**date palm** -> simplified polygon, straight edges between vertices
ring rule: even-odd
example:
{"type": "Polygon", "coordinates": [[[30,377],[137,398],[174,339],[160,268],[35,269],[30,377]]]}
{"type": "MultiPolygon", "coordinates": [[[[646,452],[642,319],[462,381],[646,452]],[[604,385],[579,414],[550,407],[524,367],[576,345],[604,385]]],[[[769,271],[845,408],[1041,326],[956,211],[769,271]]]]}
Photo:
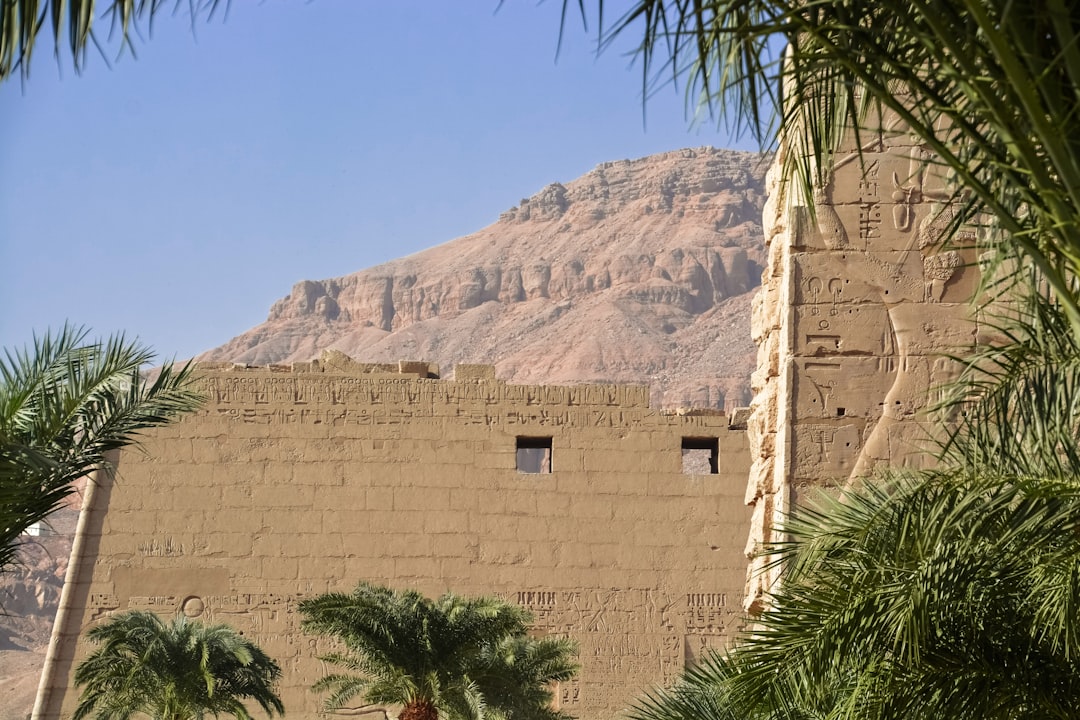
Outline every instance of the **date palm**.
{"type": "Polygon", "coordinates": [[[127,50],[135,54],[131,36],[139,34],[139,26],[144,25],[150,32],[156,15],[163,10],[174,13],[182,9],[190,13],[192,23],[200,16],[211,19],[218,13],[222,0],[111,0],[103,10],[94,0],[3,0],[0,4],[0,83],[18,72],[24,80],[29,76],[31,63],[41,31],[48,32],[58,59],[65,45],[77,72],[85,65],[87,49],[94,47],[104,55],[105,47],[114,42],[118,44],[120,52],[127,50]],[[106,30],[101,32],[104,23],[106,30]]]}
{"type": "Polygon", "coordinates": [[[47,518],[74,490],[73,482],[105,464],[110,453],[137,442],[140,432],[167,424],[180,415],[197,407],[201,397],[192,387],[191,367],[164,366],[152,381],[140,374],[155,356],[146,348],[119,335],[104,341],[87,341],[87,331],[66,326],[60,332],[36,338],[31,348],[6,351],[0,362],[0,573],[10,567],[18,548],[20,536],[28,527],[47,518]]]}
{"type": "Polygon", "coordinates": [[[281,673],[277,664],[253,643],[226,625],[205,625],[181,616],[167,622],[150,612],[132,611],[111,618],[87,631],[87,639],[98,647],[76,668],[74,680],[82,689],[73,719],[123,720],[144,715],[159,720],[200,720],[207,716],[229,715],[239,720],[248,720],[252,717],[243,702],[254,701],[270,716],[285,713],[274,687],[281,673]]]}
{"type": "Polygon", "coordinates": [[[552,708],[551,683],[570,679],[576,674],[575,645],[567,639],[528,636],[529,613],[494,597],[469,598],[447,593],[433,600],[413,590],[397,590],[362,582],[352,593],[330,593],[300,603],[303,630],[337,639],[344,649],[321,658],[343,670],[321,678],[312,689],[330,692],[325,700],[326,710],[339,710],[357,702],[367,705],[401,705],[400,720],[481,720],[492,717],[507,720],[555,720],[563,715],[552,708]]]}

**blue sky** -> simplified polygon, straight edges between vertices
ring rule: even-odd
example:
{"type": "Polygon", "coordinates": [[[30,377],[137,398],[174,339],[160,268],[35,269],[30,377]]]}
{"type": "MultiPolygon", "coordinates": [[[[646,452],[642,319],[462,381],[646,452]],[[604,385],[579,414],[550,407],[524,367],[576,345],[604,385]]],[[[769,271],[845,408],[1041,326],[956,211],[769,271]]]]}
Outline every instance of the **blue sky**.
{"type": "Polygon", "coordinates": [[[41,51],[24,86],[16,78],[0,88],[0,346],[23,345],[33,334],[68,321],[89,326],[99,335],[122,331],[138,337],[166,356],[186,357],[215,346],[264,320],[270,305],[300,280],[340,276],[453,239],[488,225],[503,211],[552,181],[570,181],[602,162],[690,146],[752,147],[748,140],[738,144],[708,120],[692,128],[680,89],[664,88],[642,108],[640,66],[631,63],[627,42],[595,57],[595,38],[572,16],[557,60],[560,0],[543,2],[480,0],[410,2],[233,0],[227,21],[192,26],[184,15],[159,17],[152,38],[137,43],[138,59],[93,56],[81,76],[41,51]]]}

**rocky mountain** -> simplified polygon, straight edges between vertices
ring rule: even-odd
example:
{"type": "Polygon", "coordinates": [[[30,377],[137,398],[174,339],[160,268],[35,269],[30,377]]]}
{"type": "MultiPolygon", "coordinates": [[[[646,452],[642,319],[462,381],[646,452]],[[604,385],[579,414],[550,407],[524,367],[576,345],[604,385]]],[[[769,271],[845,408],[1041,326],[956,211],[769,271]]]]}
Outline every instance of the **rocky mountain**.
{"type": "Polygon", "coordinates": [[[749,335],[749,299],[758,282],[763,261],[761,217],[765,163],[759,155],[705,147],[607,163],[566,184],[554,183],[502,214],[496,223],[475,233],[389,263],[338,278],[300,282],[270,309],[268,320],[198,359],[268,365],[312,359],[325,349],[337,349],[365,363],[419,358],[439,363],[448,377],[456,363],[494,363],[499,379],[517,383],[618,382],[651,384],[656,406],[731,407],[747,403],[755,353],[749,335]]]}
{"type": "MultiPolygon", "coordinates": [[[[706,147],[607,163],[567,184],[553,183],[502,214],[496,223],[478,232],[392,262],[335,279],[301,282],[271,308],[267,321],[198,358],[252,364],[287,363],[315,358],[325,349],[338,349],[364,363],[419,359],[440,363],[447,377],[458,362],[495,364],[498,378],[517,383],[619,382],[651,384],[654,405],[730,408],[748,403],[755,352],[749,333],[750,301],[763,265],[762,207],[765,199],[763,177],[768,162],[756,155],[706,147]]],[[[55,534],[27,539],[22,570],[0,579],[0,696],[0,720],[21,720],[29,715],[61,589],[77,513],[73,506],[54,518],[55,534]]]]}
{"type": "Polygon", "coordinates": [[[25,536],[16,567],[0,576],[0,720],[23,720],[30,715],[67,567],[81,500],[81,491],[71,497],[69,502],[52,516],[40,536],[25,536]]]}

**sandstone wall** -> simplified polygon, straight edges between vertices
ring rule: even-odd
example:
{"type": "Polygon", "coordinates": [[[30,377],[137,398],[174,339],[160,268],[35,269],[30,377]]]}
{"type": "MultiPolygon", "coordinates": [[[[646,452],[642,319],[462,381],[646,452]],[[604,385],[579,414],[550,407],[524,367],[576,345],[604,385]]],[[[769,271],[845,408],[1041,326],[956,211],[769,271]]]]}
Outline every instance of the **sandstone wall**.
{"type": "Polygon", "coordinates": [[[560,706],[580,718],[609,718],[650,685],[669,681],[706,648],[722,646],[740,624],[745,561],[740,551],[750,523],[742,498],[750,463],[746,435],[718,413],[665,414],[648,407],[648,388],[609,386],[515,386],[496,381],[491,367],[459,366],[453,382],[431,379],[428,365],[358,366],[341,357],[285,368],[208,367],[203,370],[209,401],[202,411],[152,435],[141,452],[124,452],[115,478],[96,488],[84,520],[84,553],[75,559],[67,614],[57,622],[53,663],[40,704],[44,717],[69,717],[77,695],[69,686],[72,666],[88,652],[78,638],[94,622],[116,611],[138,608],[231,624],[262,645],[284,667],[283,698],[291,718],[315,717],[320,698],[307,689],[324,671],[315,657],[327,645],[298,631],[297,601],[321,592],[351,589],[360,579],[440,593],[497,594],[532,610],[538,631],[578,638],[583,668],[579,679],[558,689],[560,706]],[[551,437],[550,474],[517,471],[517,437],[551,437]],[[683,473],[683,438],[716,438],[718,472],[711,474],[707,456],[695,475],[683,473]]]}
{"type": "MultiPolygon", "coordinates": [[[[801,494],[811,487],[836,486],[884,467],[920,467],[932,460],[936,421],[929,413],[940,387],[956,377],[956,366],[947,356],[964,353],[976,340],[971,301],[979,281],[972,229],[962,227],[947,246],[943,241],[953,217],[952,190],[932,151],[912,139],[895,120],[885,119],[878,131],[861,134],[861,154],[853,138],[837,156],[828,183],[814,192],[813,210],[800,200],[802,192],[782,181],[780,169],[790,148],[782,148],[769,175],[764,223],[768,257],[762,287],[754,303],[752,326],[758,349],[758,367],[751,382],[756,393],[749,428],[753,465],[746,500],[755,506],[747,552],[752,558],[763,543],[778,539],[773,529],[801,494]]],[[[760,573],[760,562],[752,562],[746,598],[750,608],[760,608],[775,576],[760,573]]]]}

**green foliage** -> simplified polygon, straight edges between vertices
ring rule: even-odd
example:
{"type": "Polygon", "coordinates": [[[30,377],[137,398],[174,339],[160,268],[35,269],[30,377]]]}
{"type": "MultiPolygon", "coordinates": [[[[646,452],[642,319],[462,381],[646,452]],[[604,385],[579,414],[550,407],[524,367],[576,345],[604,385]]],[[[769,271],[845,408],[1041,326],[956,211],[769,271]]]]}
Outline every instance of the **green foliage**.
{"type": "Polygon", "coordinates": [[[406,709],[430,706],[448,720],[556,720],[565,716],[552,708],[551,683],[571,679],[576,673],[574,642],[564,638],[533,638],[527,634],[530,617],[526,611],[496,598],[467,598],[448,593],[432,600],[413,590],[399,590],[362,583],[351,593],[330,593],[300,603],[304,631],[336,638],[345,650],[323,656],[323,660],[344,670],[324,676],[312,689],[329,693],[324,701],[328,710],[342,709],[357,701],[377,705],[404,705],[406,709]]]}
{"type": "Polygon", "coordinates": [[[951,416],[956,428],[941,449],[942,461],[949,467],[983,468],[994,474],[1009,474],[1024,477],[1080,478],[1080,465],[1080,344],[1058,303],[1030,281],[1010,289],[1008,306],[997,314],[986,312],[983,324],[986,333],[993,334],[992,343],[963,359],[966,368],[963,378],[948,392],[940,409],[951,416]]]}
{"type": "Polygon", "coordinates": [[[0,83],[18,71],[24,80],[29,76],[31,62],[40,32],[46,29],[54,44],[57,60],[66,44],[77,73],[84,67],[88,48],[92,45],[104,56],[105,48],[98,31],[101,20],[108,20],[107,43],[115,38],[121,53],[125,50],[135,54],[132,35],[140,35],[140,25],[145,24],[147,33],[152,32],[154,20],[159,12],[168,9],[175,13],[184,8],[190,13],[192,24],[201,15],[210,21],[215,15],[223,0],[112,0],[99,19],[96,15],[96,3],[92,0],[0,0],[0,83]]]}
{"type": "Polygon", "coordinates": [[[757,137],[765,147],[780,142],[788,177],[798,180],[806,199],[827,181],[832,154],[852,127],[861,128],[859,145],[871,142],[879,129],[874,118],[887,109],[903,120],[903,129],[933,152],[951,173],[967,201],[957,223],[986,213],[988,240],[1020,249],[1054,291],[1076,335],[1080,335],[1080,302],[1074,278],[1080,269],[1080,47],[1080,5],[1062,0],[832,0],[825,2],[789,0],[637,0],[610,25],[604,26],[604,2],[599,2],[601,47],[623,33],[641,38],[639,53],[647,89],[666,78],[685,79],[689,97],[718,113],[722,120],[757,137]]]}
{"type": "Polygon", "coordinates": [[[893,478],[846,493],[842,499],[823,495],[789,522],[790,541],[774,549],[784,568],[784,580],[755,629],[726,657],[716,657],[685,675],[673,689],[652,693],[633,712],[634,720],[734,717],[737,712],[763,718],[1072,718],[1080,701],[1080,649],[1076,616],[1080,595],[1080,488],[1071,482],[952,472],[893,478]]]}
{"type": "Polygon", "coordinates": [[[253,700],[269,715],[285,713],[274,687],[281,673],[277,664],[253,643],[226,625],[207,626],[180,616],[167,623],[150,612],[130,611],[113,617],[89,630],[86,637],[98,647],[76,668],[74,680],[83,689],[73,717],[77,720],[93,717],[99,720],[126,720],[136,715],[146,715],[157,720],[200,720],[207,716],[229,715],[240,720],[248,720],[252,717],[243,704],[245,700],[253,700]]]}
{"type": "Polygon", "coordinates": [[[190,366],[178,370],[166,365],[152,382],[142,377],[141,369],[155,358],[147,348],[118,336],[103,341],[87,342],[85,330],[66,327],[57,334],[36,338],[31,348],[6,352],[0,363],[0,572],[5,571],[14,559],[21,534],[34,523],[44,520],[73,490],[73,481],[106,464],[108,454],[136,442],[139,432],[167,424],[179,415],[197,407],[201,400],[192,387],[190,366]]]}

